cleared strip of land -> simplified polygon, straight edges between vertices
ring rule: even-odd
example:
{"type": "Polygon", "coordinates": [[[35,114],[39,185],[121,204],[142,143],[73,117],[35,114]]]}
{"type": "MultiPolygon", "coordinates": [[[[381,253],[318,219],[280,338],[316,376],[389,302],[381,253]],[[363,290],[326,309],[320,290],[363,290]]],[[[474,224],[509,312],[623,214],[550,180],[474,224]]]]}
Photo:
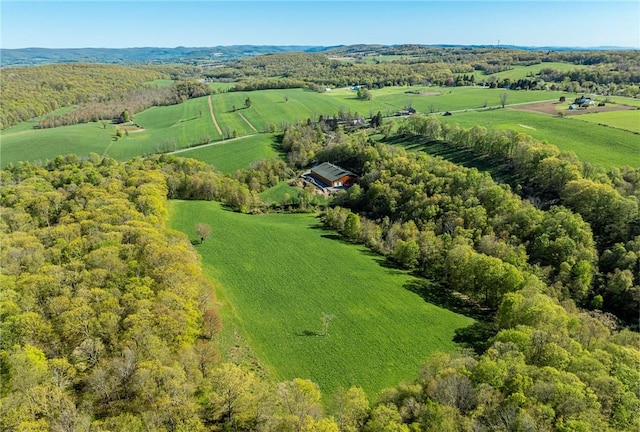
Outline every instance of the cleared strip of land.
{"type": "Polygon", "coordinates": [[[214,114],[212,103],[211,96],[208,96],[208,104],[212,121],[219,135],[222,136],[222,131],[219,126],[216,120],[216,118],[214,114]]]}
{"type": "Polygon", "coordinates": [[[241,114],[243,113],[238,113],[241,118],[246,122],[253,131],[257,132],[257,129],[241,114]]]}

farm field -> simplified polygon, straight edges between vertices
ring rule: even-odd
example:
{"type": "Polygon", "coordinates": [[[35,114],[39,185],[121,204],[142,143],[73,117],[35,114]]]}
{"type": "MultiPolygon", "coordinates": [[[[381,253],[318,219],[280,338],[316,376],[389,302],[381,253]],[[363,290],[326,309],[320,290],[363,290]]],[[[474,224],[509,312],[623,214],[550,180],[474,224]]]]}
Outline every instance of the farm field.
{"type": "MultiPolygon", "coordinates": [[[[636,98],[623,97],[619,96],[608,96],[607,98],[612,102],[614,103],[637,107],[640,108],[640,99],[636,98]]],[[[596,98],[604,100],[606,98],[602,97],[596,98]]]]}
{"type": "MultiPolygon", "coordinates": [[[[232,129],[248,133],[252,131],[238,121],[238,113],[242,114],[259,131],[263,131],[270,123],[278,127],[283,120],[291,123],[320,116],[335,116],[341,108],[366,117],[379,111],[384,115],[391,115],[409,105],[419,112],[429,112],[432,108],[437,112],[481,108],[486,102],[488,106],[499,106],[500,96],[505,90],[479,87],[465,87],[449,88],[415,86],[411,87],[389,87],[371,91],[372,97],[371,101],[359,100],[351,89],[337,89],[324,93],[318,93],[303,89],[268,90],[249,92],[232,92],[215,95],[213,99],[214,107],[222,114],[216,114],[221,124],[233,124],[232,129]],[[248,96],[252,103],[250,108],[244,108],[244,101],[248,96]],[[410,94],[406,91],[419,92],[422,94],[410,94]],[[232,111],[235,104],[237,112],[232,111]]],[[[514,92],[509,92],[509,103],[523,103],[558,99],[562,94],[569,98],[572,94],[547,91],[514,92]]]]}
{"type": "Polygon", "coordinates": [[[587,122],[580,122],[568,117],[563,118],[523,111],[507,109],[473,111],[456,113],[450,117],[441,117],[441,121],[458,125],[468,128],[478,125],[490,128],[509,129],[530,135],[539,140],[547,142],[556,146],[563,151],[574,151],[579,159],[609,167],[630,165],[631,166],[640,166],[640,143],[636,134],[621,130],[601,126],[587,122]]]}
{"type": "Polygon", "coordinates": [[[195,201],[171,201],[169,225],[186,233],[193,239],[195,223],[209,223],[213,229],[212,235],[204,244],[195,246],[202,257],[204,273],[214,282],[224,324],[222,345],[233,345],[234,332],[239,331],[253,350],[261,366],[276,380],[287,380],[296,377],[313,379],[326,396],[341,386],[360,385],[371,398],[384,388],[415,377],[426,357],[433,351],[451,352],[455,347],[452,341],[455,330],[473,324],[471,319],[430,304],[405,287],[416,279],[404,272],[380,265],[381,258],[358,246],[335,240],[333,233],[318,227],[318,219],[308,214],[252,216],[225,211],[219,203],[195,201]],[[316,335],[322,330],[321,319],[323,313],[333,315],[326,337],[316,335]]]}
{"type": "MultiPolygon", "coordinates": [[[[136,156],[187,148],[201,142],[222,140],[222,136],[244,136],[279,129],[285,124],[323,116],[335,116],[341,109],[367,117],[380,111],[386,116],[410,105],[419,112],[455,112],[454,121],[466,118],[465,124],[473,127],[476,116],[483,116],[480,124],[491,126],[492,121],[500,127],[511,124],[509,118],[503,121],[502,116],[514,116],[503,109],[491,113],[459,113],[455,111],[472,110],[485,106],[497,106],[504,90],[479,87],[466,87],[446,88],[417,86],[412,87],[390,87],[371,91],[373,98],[369,101],[359,100],[351,89],[336,89],[322,94],[303,89],[267,90],[248,92],[225,92],[211,95],[212,108],[222,135],[217,130],[212,121],[207,97],[192,99],[178,105],[151,108],[135,115],[133,120],[142,127],[118,140],[114,139],[116,129],[112,124],[103,129],[96,123],[41,130],[32,129],[36,122],[27,122],[0,132],[1,166],[24,159],[35,160],[51,159],[60,154],[75,153],[82,157],[93,152],[123,160],[136,156]],[[251,107],[244,107],[247,96],[251,101],[251,107]]],[[[609,145],[611,129],[585,134],[581,127],[575,134],[560,128],[555,135],[555,121],[539,128],[546,131],[541,138],[562,147],[568,138],[568,150],[590,145],[609,145]]],[[[546,91],[508,91],[508,104],[517,104],[554,100],[563,95],[570,99],[576,95],[566,93],[546,91]]],[[[604,162],[608,165],[616,164],[610,157],[598,157],[593,162],[604,162]]],[[[581,157],[588,157],[583,153],[575,151],[581,157]]],[[[219,166],[221,170],[232,169],[219,166]]],[[[512,124],[527,124],[520,121],[512,124]]],[[[225,151],[221,149],[212,153],[225,151]]]]}
{"type": "Polygon", "coordinates": [[[195,147],[179,153],[179,156],[197,159],[213,166],[217,170],[227,174],[231,174],[237,170],[248,168],[253,161],[278,158],[279,154],[275,146],[275,134],[258,134],[253,136],[249,136],[234,140],[218,142],[211,146],[195,147]]]}
{"type": "Polygon", "coordinates": [[[584,114],[570,117],[572,120],[576,120],[604,125],[633,132],[640,133],[640,110],[633,110],[631,111],[624,111],[608,112],[584,114]]]}
{"type": "Polygon", "coordinates": [[[500,79],[508,78],[512,80],[523,79],[532,74],[535,75],[539,73],[542,69],[549,68],[561,71],[569,71],[584,68],[587,66],[558,62],[545,62],[528,66],[514,66],[512,69],[487,75],[482,71],[475,71],[471,74],[467,73],[467,75],[474,75],[476,82],[481,82],[486,80],[493,76],[500,79]]]}
{"type": "Polygon", "coordinates": [[[33,129],[37,124],[37,120],[23,123],[0,132],[0,140],[1,166],[27,159],[33,161],[52,159],[61,154],[75,153],[80,156],[85,156],[92,152],[113,157],[119,160],[125,160],[135,156],[173,150],[190,146],[207,135],[212,141],[221,139],[212,123],[206,97],[189,100],[181,104],[163,107],[153,107],[135,115],[133,120],[143,129],[132,132],[115,141],[116,128],[113,124],[104,129],[100,123],[91,123],[47,129],[33,129]]]}
{"type": "Polygon", "coordinates": [[[93,153],[103,154],[112,142],[116,130],[112,125],[105,130],[97,123],[84,124],[48,129],[33,129],[39,121],[30,121],[8,128],[0,133],[0,166],[4,167],[10,163],[15,163],[22,160],[35,161],[43,161],[54,158],[58,155],[74,153],[83,156],[93,153]]]}

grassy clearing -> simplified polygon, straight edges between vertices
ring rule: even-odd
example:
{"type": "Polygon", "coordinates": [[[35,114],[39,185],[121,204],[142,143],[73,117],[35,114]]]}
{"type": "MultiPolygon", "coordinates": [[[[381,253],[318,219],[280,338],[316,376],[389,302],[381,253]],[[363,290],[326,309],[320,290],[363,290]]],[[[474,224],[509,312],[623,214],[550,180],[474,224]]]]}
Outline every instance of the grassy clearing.
{"type": "Polygon", "coordinates": [[[636,107],[640,107],[640,99],[617,96],[609,96],[607,97],[600,97],[595,99],[598,100],[604,100],[609,99],[611,102],[623,105],[633,106],[636,107]]]}
{"type": "Polygon", "coordinates": [[[279,153],[276,149],[275,134],[261,134],[236,140],[221,143],[211,146],[200,148],[194,148],[188,151],[180,153],[179,156],[197,159],[205,162],[213,166],[219,171],[230,174],[239,169],[243,169],[247,168],[254,162],[258,160],[273,159],[279,157],[279,153]]]}
{"type": "Polygon", "coordinates": [[[154,80],[144,83],[144,85],[151,87],[164,87],[172,85],[174,82],[174,80],[168,79],[156,79],[158,80],[154,80]]]}
{"type": "Polygon", "coordinates": [[[456,113],[450,117],[440,117],[443,121],[460,125],[467,128],[479,125],[489,128],[510,129],[530,135],[539,140],[545,141],[556,146],[563,151],[574,151],[579,159],[602,165],[606,167],[621,166],[640,166],[640,142],[636,134],[629,132],[597,125],[592,123],[584,122],[579,123],[568,117],[563,118],[528,112],[504,109],[456,113]]]}
{"type": "MultiPolygon", "coordinates": [[[[595,113],[574,116],[570,116],[571,120],[576,120],[593,123],[604,125],[611,127],[633,132],[640,133],[640,110],[633,110],[631,111],[619,111],[595,113]]],[[[640,151],[640,145],[637,150],[640,151]]]]}
{"type": "Polygon", "coordinates": [[[287,181],[282,181],[276,185],[266,190],[260,194],[261,199],[268,204],[274,203],[279,204],[285,201],[287,195],[290,199],[298,197],[301,190],[300,188],[294,186],[290,186],[287,181]]]}
{"type": "Polygon", "coordinates": [[[207,83],[210,88],[218,92],[223,92],[227,91],[235,85],[234,83],[218,82],[210,82],[208,83],[207,83]]]}
{"type": "Polygon", "coordinates": [[[539,74],[540,70],[547,68],[549,68],[561,71],[569,71],[586,67],[588,66],[557,62],[543,62],[543,63],[526,66],[514,66],[512,69],[487,75],[482,71],[474,71],[473,73],[477,82],[485,81],[491,76],[502,79],[508,78],[512,80],[523,79],[529,76],[539,74]]]}
{"type": "Polygon", "coordinates": [[[317,218],[311,215],[271,215],[251,216],[225,211],[217,202],[170,202],[170,225],[195,238],[194,225],[200,222],[209,223],[213,229],[212,235],[204,244],[195,246],[203,259],[204,273],[214,281],[227,335],[237,328],[246,338],[262,365],[274,379],[310,378],[318,383],[325,394],[330,394],[340,386],[361,385],[370,396],[376,396],[381,389],[415,377],[424,359],[433,351],[452,351],[455,347],[452,341],[455,329],[471,325],[473,320],[427,303],[423,299],[405,288],[414,278],[404,272],[382,266],[381,258],[360,247],[333,239],[334,234],[319,228],[317,218]],[[329,326],[329,336],[316,336],[321,330],[322,312],[336,316],[329,326]]]}

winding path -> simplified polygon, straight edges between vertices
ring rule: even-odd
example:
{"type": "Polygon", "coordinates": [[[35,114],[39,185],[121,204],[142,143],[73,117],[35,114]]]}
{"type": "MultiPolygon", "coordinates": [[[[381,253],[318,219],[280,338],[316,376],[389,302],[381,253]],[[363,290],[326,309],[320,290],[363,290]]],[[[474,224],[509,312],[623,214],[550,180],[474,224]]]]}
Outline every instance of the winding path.
{"type": "Polygon", "coordinates": [[[208,102],[211,118],[216,129],[218,133],[222,138],[223,136],[223,135],[222,131],[217,122],[213,111],[211,96],[209,94],[208,98],[208,102]]]}

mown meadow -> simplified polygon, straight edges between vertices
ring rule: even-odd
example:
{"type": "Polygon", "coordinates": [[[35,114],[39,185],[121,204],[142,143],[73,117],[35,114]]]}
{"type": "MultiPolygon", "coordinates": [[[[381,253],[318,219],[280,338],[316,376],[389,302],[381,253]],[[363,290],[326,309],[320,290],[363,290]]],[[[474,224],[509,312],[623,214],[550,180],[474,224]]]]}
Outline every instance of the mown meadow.
{"type": "Polygon", "coordinates": [[[571,119],[583,121],[611,127],[637,133],[640,133],[640,110],[632,110],[628,111],[618,111],[595,113],[570,117],[571,119]]]}
{"type": "Polygon", "coordinates": [[[471,325],[473,320],[428,303],[407,288],[414,278],[405,272],[387,266],[382,258],[359,246],[336,240],[335,234],[320,227],[318,219],[311,214],[289,214],[247,215],[234,213],[213,202],[171,201],[169,205],[170,215],[169,226],[187,233],[195,241],[195,224],[206,223],[212,227],[212,235],[203,243],[195,246],[202,258],[204,273],[214,282],[224,324],[222,345],[231,350],[238,347],[235,332],[240,332],[254,352],[261,369],[274,379],[310,378],[319,384],[325,394],[329,394],[341,386],[360,385],[372,398],[382,389],[413,378],[429,354],[435,351],[451,352],[456,346],[452,341],[456,329],[471,325]],[[323,336],[322,314],[331,315],[327,335],[323,336]]]}

